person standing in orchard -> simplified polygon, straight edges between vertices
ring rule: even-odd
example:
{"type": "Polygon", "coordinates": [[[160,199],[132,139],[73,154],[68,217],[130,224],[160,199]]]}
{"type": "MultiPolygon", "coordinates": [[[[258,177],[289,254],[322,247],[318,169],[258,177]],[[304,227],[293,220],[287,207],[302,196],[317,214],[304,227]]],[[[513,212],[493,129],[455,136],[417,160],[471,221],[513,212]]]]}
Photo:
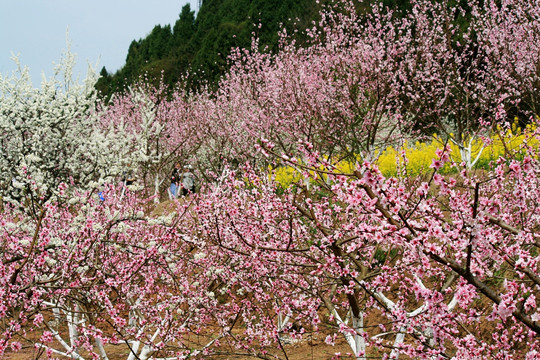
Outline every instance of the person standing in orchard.
{"type": "Polygon", "coordinates": [[[180,185],[182,173],[181,172],[180,162],[176,162],[171,175],[171,180],[170,191],[172,198],[176,198],[178,194],[178,189],[180,185]]]}
{"type": "Polygon", "coordinates": [[[182,195],[184,196],[188,194],[189,193],[194,193],[195,189],[195,177],[193,173],[190,171],[191,167],[190,165],[186,165],[185,167],[184,165],[184,171],[182,175],[182,195]]]}
{"type": "Polygon", "coordinates": [[[136,179],[135,176],[131,163],[127,163],[127,168],[123,171],[122,176],[122,183],[125,185],[123,186],[128,186],[133,185],[136,179]]]}

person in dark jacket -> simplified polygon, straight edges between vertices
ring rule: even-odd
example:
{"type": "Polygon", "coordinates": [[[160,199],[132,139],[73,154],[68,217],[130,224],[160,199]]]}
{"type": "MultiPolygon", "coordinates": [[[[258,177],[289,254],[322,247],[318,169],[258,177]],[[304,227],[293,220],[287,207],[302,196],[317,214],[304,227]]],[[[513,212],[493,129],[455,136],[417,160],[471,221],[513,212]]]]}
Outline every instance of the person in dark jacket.
{"type": "Polygon", "coordinates": [[[122,183],[126,186],[133,185],[136,179],[135,176],[134,172],[131,166],[131,163],[129,163],[128,162],[127,167],[122,173],[122,183]]]}
{"type": "Polygon", "coordinates": [[[182,170],[179,162],[177,162],[174,167],[171,176],[171,183],[170,188],[171,196],[175,199],[178,195],[178,190],[181,184],[182,178],[182,170]]]}

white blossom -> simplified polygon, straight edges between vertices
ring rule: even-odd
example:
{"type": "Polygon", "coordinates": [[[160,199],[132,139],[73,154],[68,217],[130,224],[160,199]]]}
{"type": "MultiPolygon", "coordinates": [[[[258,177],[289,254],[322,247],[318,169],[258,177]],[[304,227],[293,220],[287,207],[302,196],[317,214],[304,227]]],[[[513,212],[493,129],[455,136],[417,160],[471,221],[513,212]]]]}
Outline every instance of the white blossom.
{"type": "Polygon", "coordinates": [[[58,185],[63,182],[69,184],[72,179],[76,186],[84,190],[95,187],[119,173],[122,162],[134,152],[128,146],[134,135],[128,136],[121,132],[103,128],[100,124],[101,106],[95,90],[95,83],[98,77],[91,68],[82,83],[73,78],[72,71],[75,61],[74,55],[70,53],[68,44],[68,49],[55,69],[54,76],[47,79],[44,75],[39,89],[33,86],[27,67],[22,67],[17,58],[13,58],[19,68],[10,76],[0,75],[0,140],[2,147],[0,154],[0,197],[13,200],[28,196],[33,192],[33,199],[47,200],[58,196],[58,185]]]}
{"type": "Polygon", "coordinates": [[[197,260],[199,260],[205,258],[206,256],[206,254],[204,253],[197,253],[194,255],[194,259],[197,260]]]}

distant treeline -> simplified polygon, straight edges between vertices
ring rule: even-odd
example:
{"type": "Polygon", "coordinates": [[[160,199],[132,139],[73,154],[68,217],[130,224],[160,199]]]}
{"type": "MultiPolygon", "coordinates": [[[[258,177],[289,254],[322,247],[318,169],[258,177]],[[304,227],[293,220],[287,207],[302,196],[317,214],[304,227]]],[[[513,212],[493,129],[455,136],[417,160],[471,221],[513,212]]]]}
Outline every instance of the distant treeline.
{"type": "MultiPolygon", "coordinates": [[[[129,47],[125,65],[115,73],[109,73],[105,67],[100,70],[101,77],[96,86],[103,96],[108,98],[115,92],[123,91],[128,86],[143,76],[147,82],[157,84],[162,77],[165,84],[174,85],[189,72],[188,88],[196,88],[202,83],[213,87],[228,68],[227,57],[233,47],[249,48],[254,34],[259,40],[259,46],[270,51],[277,50],[279,39],[278,31],[284,26],[290,32],[296,29],[302,30],[311,26],[313,21],[317,21],[319,13],[323,6],[330,4],[332,0],[205,0],[196,16],[188,3],[182,8],[178,19],[173,26],[167,25],[156,25],[144,39],[133,40],[129,47]]],[[[409,7],[409,0],[384,0],[383,4],[389,8],[405,10],[409,7]]],[[[297,44],[302,47],[306,40],[302,31],[298,31],[297,44]]],[[[357,3],[359,11],[368,7],[369,1],[357,3]]]]}

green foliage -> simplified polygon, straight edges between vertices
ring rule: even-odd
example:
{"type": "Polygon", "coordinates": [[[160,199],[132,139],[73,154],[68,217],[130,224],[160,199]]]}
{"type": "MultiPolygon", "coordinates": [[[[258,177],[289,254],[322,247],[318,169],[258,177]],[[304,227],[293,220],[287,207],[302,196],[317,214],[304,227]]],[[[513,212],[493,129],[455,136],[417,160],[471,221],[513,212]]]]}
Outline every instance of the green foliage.
{"type": "MultiPolygon", "coordinates": [[[[183,7],[173,27],[157,25],[144,39],[134,40],[129,47],[125,65],[114,74],[103,73],[96,86],[105,99],[122,90],[142,77],[151,83],[157,83],[163,78],[164,83],[172,86],[189,74],[187,87],[195,89],[202,83],[215,87],[220,79],[228,70],[228,57],[232,47],[249,48],[253,37],[258,37],[260,50],[269,51],[277,51],[279,44],[279,32],[284,26],[289,34],[295,33],[296,45],[301,46],[308,44],[308,38],[302,30],[313,26],[313,21],[317,22],[322,8],[332,4],[333,0],[204,0],[197,16],[188,3],[183,7]]],[[[398,17],[410,8],[410,0],[381,0],[383,6],[396,11],[398,17]]],[[[355,0],[359,12],[367,12],[371,3],[380,0],[363,1],[355,0]]]]}
{"type": "Polygon", "coordinates": [[[278,0],[274,1],[256,0],[205,0],[196,18],[189,4],[185,5],[173,27],[157,25],[144,39],[134,40],[129,47],[125,65],[115,75],[102,71],[102,75],[96,86],[103,96],[108,97],[115,92],[122,91],[128,85],[136,81],[142,76],[152,83],[158,82],[163,74],[164,82],[169,85],[176,84],[186,73],[191,73],[189,86],[195,88],[202,82],[214,85],[228,69],[228,55],[233,47],[250,48],[253,35],[259,38],[260,47],[274,52],[278,47],[279,37],[278,33],[282,25],[290,29],[294,27],[302,29],[308,27],[317,16],[323,4],[331,1],[321,1],[319,5],[315,0],[278,0]]]}

